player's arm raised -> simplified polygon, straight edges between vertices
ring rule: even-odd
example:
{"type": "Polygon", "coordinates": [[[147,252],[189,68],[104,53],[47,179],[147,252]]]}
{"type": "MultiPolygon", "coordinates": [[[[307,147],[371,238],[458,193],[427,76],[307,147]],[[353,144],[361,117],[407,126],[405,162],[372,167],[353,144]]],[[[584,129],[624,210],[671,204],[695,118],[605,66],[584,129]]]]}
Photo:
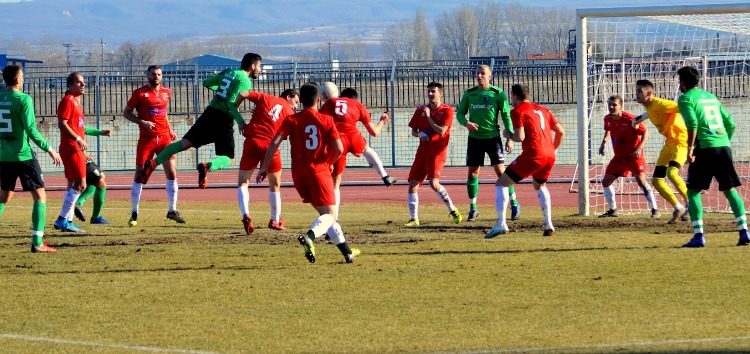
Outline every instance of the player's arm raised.
{"type": "Polygon", "coordinates": [[[382,129],[390,120],[390,118],[387,111],[382,113],[378,122],[379,123],[373,124],[370,120],[365,126],[366,130],[367,130],[369,135],[373,137],[377,137],[380,133],[382,129]]]}

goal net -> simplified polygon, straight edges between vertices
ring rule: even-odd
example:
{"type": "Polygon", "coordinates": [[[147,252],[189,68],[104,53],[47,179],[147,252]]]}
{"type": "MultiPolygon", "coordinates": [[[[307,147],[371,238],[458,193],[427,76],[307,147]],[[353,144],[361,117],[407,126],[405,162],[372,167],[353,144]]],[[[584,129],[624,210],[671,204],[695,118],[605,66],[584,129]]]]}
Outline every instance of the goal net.
{"type": "MultiPolygon", "coordinates": [[[[607,100],[611,95],[620,95],[623,99],[624,110],[639,115],[646,110],[635,100],[636,80],[647,79],[655,84],[655,96],[676,101],[680,94],[675,71],[684,66],[695,66],[702,74],[701,86],[716,95],[733,117],[737,126],[732,146],[734,161],[743,183],[739,190],[744,200],[750,199],[750,143],[750,77],[750,4],[738,5],[662,6],[652,7],[578,10],[576,54],[578,78],[578,162],[575,188],[579,193],[579,211],[581,215],[604,212],[608,208],[600,186],[606,167],[613,155],[610,141],[603,156],[599,156],[599,146],[604,135],[603,118],[608,113],[607,100]]],[[[628,178],[619,178],[615,185],[617,206],[619,212],[648,214],[649,209],[640,188],[632,176],[628,178]]],[[[649,137],[644,149],[648,164],[646,174],[650,183],[656,159],[665,139],[648,120],[649,137]]],[[[702,196],[706,211],[730,211],[714,180],[711,189],[702,196]]],[[[671,207],[655,191],[659,208],[664,212],[671,212],[671,207]]],[[[687,178],[687,167],[681,169],[682,178],[687,178]]]]}

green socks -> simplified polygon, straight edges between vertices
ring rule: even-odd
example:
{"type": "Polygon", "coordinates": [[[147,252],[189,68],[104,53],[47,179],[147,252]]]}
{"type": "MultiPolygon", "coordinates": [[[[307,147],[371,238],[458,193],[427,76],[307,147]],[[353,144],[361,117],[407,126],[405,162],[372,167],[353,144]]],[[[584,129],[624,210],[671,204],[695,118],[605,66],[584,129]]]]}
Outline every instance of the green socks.
{"type": "Polygon", "coordinates": [[[44,228],[46,221],[46,203],[42,202],[34,202],[33,206],[32,215],[32,230],[34,231],[33,236],[32,242],[34,246],[40,246],[43,241],[43,236],[44,228]]]}
{"type": "Polygon", "coordinates": [[[93,207],[92,215],[91,218],[93,219],[100,218],[102,210],[104,206],[106,197],[106,186],[95,189],[93,207]]]}
{"type": "Polygon", "coordinates": [[[699,229],[702,234],[702,225],[703,207],[702,202],[701,195],[699,190],[688,189],[687,193],[688,197],[688,210],[693,224],[694,232],[695,234],[696,229],[699,229]]]}
{"type": "Polygon", "coordinates": [[[230,158],[226,156],[223,156],[219,155],[221,156],[216,156],[214,159],[209,162],[209,167],[208,171],[211,172],[223,169],[231,165],[232,162],[230,158]]]}
{"type": "Polygon", "coordinates": [[[512,206],[518,206],[519,204],[516,197],[515,190],[515,185],[511,185],[508,189],[510,201],[512,206]]]}
{"type": "Polygon", "coordinates": [[[734,188],[724,192],[724,194],[727,199],[735,217],[737,221],[737,225],[738,229],[745,229],[747,221],[746,222],[745,213],[746,213],[743,201],[736,189],[734,188]]]}
{"type": "Polygon", "coordinates": [[[2,216],[4,212],[5,204],[6,203],[0,203],[0,216],[2,216]]]}
{"type": "Polygon", "coordinates": [[[182,145],[182,141],[178,140],[170,144],[165,148],[157,155],[156,160],[157,166],[168,160],[175,154],[183,151],[182,145]]]}
{"type": "Polygon", "coordinates": [[[476,199],[478,194],[479,188],[479,178],[472,176],[467,179],[467,188],[468,196],[470,200],[470,210],[476,210],[477,208],[476,203],[476,199]]]}
{"type": "Polygon", "coordinates": [[[81,194],[76,202],[77,207],[82,207],[85,202],[95,193],[96,187],[97,186],[90,185],[86,187],[86,188],[81,194]]]}

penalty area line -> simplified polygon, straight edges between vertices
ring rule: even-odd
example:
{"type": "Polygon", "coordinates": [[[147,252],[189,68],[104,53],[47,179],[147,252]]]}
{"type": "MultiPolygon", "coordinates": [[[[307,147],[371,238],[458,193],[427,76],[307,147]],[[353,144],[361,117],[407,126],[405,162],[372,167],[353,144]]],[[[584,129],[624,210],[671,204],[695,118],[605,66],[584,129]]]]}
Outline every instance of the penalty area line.
{"type": "Polygon", "coordinates": [[[464,354],[477,354],[500,353],[522,353],[545,352],[573,351],[580,350],[595,350],[621,348],[625,349],[635,347],[658,346],[668,345],[691,344],[711,343],[735,341],[750,341],[750,336],[741,336],[739,337],[723,337],[703,338],[687,339],[689,338],[645,341],[636,341],[619,343],[605,344],[598,344],[575,346],[561,346],[518,348],[503,348],[480,350],[460,351],[456,353],[464,354]]]}
{"type": "Polygon", "coordinates": [[[130,351],[161,353],[175,353],[198,354],[219,354],[214,352],[186,349],[166,348],[147,346],[130,345],[126,344],[107,343],[87,341],[72,340],[66,339],[26,335],[9,333],[0,333],[0,339],[6,339],[42,343],[48,343],[66,345],[82,346],[125,350],[130,351]]]}

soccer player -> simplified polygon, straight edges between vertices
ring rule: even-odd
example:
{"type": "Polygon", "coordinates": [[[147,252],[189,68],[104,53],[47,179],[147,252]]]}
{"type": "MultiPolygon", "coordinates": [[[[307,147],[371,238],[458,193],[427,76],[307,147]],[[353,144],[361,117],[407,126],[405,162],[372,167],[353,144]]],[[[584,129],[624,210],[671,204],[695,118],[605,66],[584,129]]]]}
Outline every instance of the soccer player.
{"type": "Polygon", "coordinates": [[[240,131],[244,130],[245,122],[238,110],[237,99],[240,93],[252,90],[252,79],[257,79],[261,71],[261,56],[254,53],[248,53],[244,55],[239,69],[227,69],[203,81],[203,86],[216,92],[208,106],[195,123],[183,137],[180,141],[173,142],[161,151],[155,159],[150,159],[144,166],[144,173],[149,176],[156,167],[169,159],[175,154],[193,147],[197,148],[214,142],[216,157],[207,163],[198,163],[198,188],[205,189],[207,185],[207,173],[223,169],[231,165],[234,155],[233,119],[237,124],[240,131]]]}
{"type": "MultiPolygon", "coordinates": [[[[484,165],[485,153],[489,156],[490,162],[498,178],[502,175],[505,169],[503,155],[503,146],[497,119],[499,114],[503,122],[504,130],[510,132],[511,124],[507,94],[500,87],[489,85],[492,77],[491,69],[486,65],[478,65],[476,72],[477,85],[465,91],[458,106],[457,117],[459,123],[468,129],[469,133],[467,145],[467,164],[468,168],[467,189],[470,202],[470,210],[466,221],[475,221],[479,214],[476,203],[477,196],[479,192],[479,175],[480,167],[484,165]],[[470,119],[465,118],[468,112],[470,119]]],[[[511,220],[517,220],[520,216],[520,208],[515,195],[515,189],[512,185],[509,190],[512,211],[511,220]]],[[[512,143],[509,139],[505,146],[505,151],[509,153],[513,151],[512,143]]]]}
{"type": "Polygon", "coordinates": [[[340,189],[343,173],[346,167],[346,156],[348,152],[357,157],[364,155],[367,161],[371,164],[383,181],[386,186],[392,186],[397,180],[388,175],[384,168],[381,160],[376,151],[369,146],[358,130],[356,125],[358,121],[364,125],[370,136],[376,137],[389,120],[387,112],[382,114],[377,124],[373,124],[368,110],[358,99],[358,92],[352,88],[346,88],[338,95],[336,86],[331,82],[325,82],[320,96],[326,100],[320,110],[321,113],[331,115],[334,119],[344,150],[342,156],[335,162],[333,170],[335,199],[337,207],[340,206],[340,189]]]}
{"type": "Polygon", "coordinates": [[[77,200],[74,209],[74,216],[84,223],[86,218],[82,208],[86,201],[93,196],[94,200],[91,221],[92,224],[110,224],[101,214],[104,206],[106,193],[106,182],[105,175],[94,161],[92,157],[88,155],[86,166],[86,187],[77,200]]]}
{"type": "MultiPolygon", "coordinates": [[[[145,163],[164,150],[177,139],[171,127],[168,118],[168,106],[172,96],[171,89],[161,84],[163,76],[162,68],[157,65],[152,65],[147,68],[147,84],[133,91],[123,112],[124,118],[139,125],[139,136],[136,154],[136,168],[133,182],[131,186],[131,216],[129,220],[129,226],[137,226],[140,201],[143,187],[148,181],[153,170],[147,172],[144,168],[145,163]]],[[[168,203],[168,210],[166,218],[181,224],[186,222],[177,209],[178,192],[179,188],[176,179],[176,163],[174,155],[162,161],[166,179],[166,191],[168,203]]]]}
{"type": "MultiPolygon", "coordinates": [[[[274,96],[264,93],[250,91],[246,93],[241,93],[238,99],[238,105],[243,99],[248,99],[256,105],[251,119],[242,132],[245,138],[238,176],[237,198],[244,229],[248,235],[255,231],[249,209],[249,196],[248,183],[253,172],[263,160],[270,141],[275,135],[279,127],[286,118],[294,114],[299,101],[299,95],[295,89],[286,89],[278,96],[274,96]]],[[[285,230],[284,221],[281,217],[281,197],[280,188],[282,164],[280,154],[277,150],[268,167],[268,181],[269,187],[268,198],[270,206],[270,217],[268,228],[276,230],[285,230]]]]}
{"type": "Polygon", "coordinates": [[[604,127],[605,133],[599,149],[599,154],[603,156],[605,151],[605,146],[610,135],[614,152],[614,156],[607,166],[604,178],[601,181],[606,201],[609,209],[599,217],[618,217],[614,189],[612,185],[619,176],[626,177],[632,173],[635,177],[638,184],[641,188],[647,201],[652,217],[658,216],[658,211],[652,190],[645,177],[645,157],[643,149],[648,136],[648,132],[644,124],[640,123],[633,126],[632,121],[637,117],[633,114],[623,110],[622,99],[618,94],[608,98],[609,114],[604,117],[604,127]]]}
{"type": "Polygon", "coordinates": [[[687,189],[684,181],[678,172],[687,159],[687,131],[684,120],[680,113],[676,102],[654,96],[654,85],[648,80],[637,80],[636,85],[636,100],[646,108],[646,113],[640,116],[632,124],[638,124],[647,119],[651,121],[657,129],[665,138],[665,142],[659,154],[653,174],[652,183],[654,187],[659,193],[673,208],[672,218],[667,222],[672,225],[679,219],[687,221],[688,215],[687,210],[676,198],[673,191],[666,182],[664,178],[668,178],[687,204],[687,189]]]}
{"type": "MultiPolygon", "coordinates": [[[[60,131],[60,154],[64,169],[64,174],[67,180],[67,189],[59,216],[54,223],[55,228],[65,232],[85,233],[82,229],[72,222],[75,204],[77,200],[86,187],[87,161],[86,151],[88,147],[84,135],[103,136],[111,136],[111,131],[85,127],[85,118],[79,98],[85,93],[85,79],[79,72],[73,72],[68,75],[66,82],[68,88],[65,95],[60,102],[57,109],[58,121],[58,127],[60,131]]],[[[91,224],[109,224],[107,220],[101,216],[91,220],[91,224]]],[[[106,188],[100,195],[102,206],[105,198],[106,188]]]]}
{"type": "Polygon", "coordinates": [[[533,176],[533,185],[542,209],[544,220],[544,227],[543,236],[552,236],[554,232],[551,215],[551,200],[546,184],[556,159],[556,150],[561,144],[564,133],[563,129],[550,111],[544,107],[530,101],[528,85],[514,84],[511,89],[511,103],[514,107],[511,113],[514,132],[504,131],[504,136],[522,144],[522,152],[508,167],[496,183],[496,209],[499,217],[496,224],[484,237],[491,238],[506,233],[508,229],[506,222],[506,211],[509,197],[508,192],[509,187],[529,176],[533,176]]]}
{"type": "Polygon", "coordinates": [[[446,158],[451,126],[454,118],[454,111],[451,106],[442,102],[443,86],[436,82],[432,82],[427,85],[427,93],[429,104],[417,107],[409,123],[413,136],[418,137],[420,141],[408,178],[409,185],[408,190],[408,208],[410,215],[410,220],[403,226],[410,227],[420,226],[418,211],[419,204],[418,188],[425,179],[429,179],[431,187],[445,204],[455,224],[459,224],[462,220],[462,215],[454,205],[448,193],[440,183],[440,177],[446,158]]]}
{"type": "Polygon", "coordinates": [[[713,94],[697,87],[701,76],[695,67],[682,67],[677,71],[680,91],[684,93],[678,98],[678,106],[687,126],[688,162],[688,208],[693,227],[693,238],[682,247],[704,247],[705,243],[703,228],[703,207],[700,192],[708,189],[713,178],[719,183],[719,190],[723,192],[733,212],[739,232],[738,246],[750,245],[747,228],[744,202],[735,188],[741,186],[733,161],[730,142],[735,130],[735,122],[721,103],[713,94]]]}
{"type": "Polygon", "coordinates": [[[256,182],[260,183],[266,178],[273,157],[282,141],[288,137],[291,145],[291,155],[292,175],[294,186],[305,203],[311,203],[319,214],[305,235],[299,236],[298,241],[304,248],[305,256],[310,263],[316,262],[314,239],[327,233],[331,241],[338,247],[347,263],[351,263],[361,251],[348,245],[340,226],[335,218],[336,208],[333,192],[334,185],[330,167],[343,154],[343,147],[331,116],[319,113],[316,108],[319,102],[317,85],[308,82],[300,88],[300,100],[303,107],[302,111],[291,116],[284,121],[269,145],[261,167],[256,177],[256,182]]]}
{"type": "Polygon", "coordinates": [[[52,253],[58,251],[43,240],[46,220],[46,196],[41,168],[30,145],[29,140],[33,141],[38,147],[49,154],[55,165],[59,166],[61,162],[60,156],[49,144],[36,128],[35,113],[31,96],[22,91],[24,78],[21,66],[12,64],[5,67],[2,73],[3,79],[8,89],[0,91],[0,216],[2,216],[5,206],[13,197],[17,178],[20,178],[23,191],[31,192],[33,200],[33,206],[31,218],[32,230],[31,252],[52,253]]]}

